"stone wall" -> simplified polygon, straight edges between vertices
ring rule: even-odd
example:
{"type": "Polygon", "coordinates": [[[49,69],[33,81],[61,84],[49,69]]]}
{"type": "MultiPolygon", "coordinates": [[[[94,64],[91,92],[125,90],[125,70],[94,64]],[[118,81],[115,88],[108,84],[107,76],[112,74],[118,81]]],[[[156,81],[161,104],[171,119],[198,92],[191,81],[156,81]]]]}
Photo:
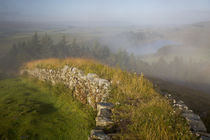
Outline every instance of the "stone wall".
{"type": "Polygon", "coordinates": [[[110,91],[110,82],[107,80],[99,78],[96,74],[89,73],[86,75],[80,70],[74,67],[70,67],[66,65],[61,69],[51,69],[43,68],[25,69],[21,70],[20,74],[26,73],[32,76],[37,78],[42,81],[47,81],[53,83],[51,84],[56,84],[61,83],[65,85],[69,88],[73,90],[73,96],[75,96],[80,102],[84,104],[88,104],[94,109],[97,111],[96,122],[96,128],[92,130],[91,131],[90,135],[89,140],[110,140],[111,138],[109,134],[104,132],[104,130],[108,130],[112,128],[114,125],[114,123],[111,117],[112,117],[112,108],[115,106],[111,103],[108,103],[107,101],[110,91]]]}
{"type": "MultiPolygon", "coordinates": [[[[80,70],[74,67],[69,67],[67,65],[60,69],[51,69],[43,68],[25,69],[20,72],[22,73],[26,73],[30,75],[39,79],[39,80],[52,82],[50,83],[54,84],[61,83],[65,85],[69,88],[73,90],[73,94],[80,102],[84,104],[88,104],[97,111],[96,122],[96,128],[91,131],[90,135],[89,140],[111,140],[111,131],[105,133],[105,130],[111,130],[114,125],[112,118],[112,110],[114,106],[113,104],[107,102],[108,97],[110,92],[110,87],[111,85],[109,81],[104,79],[99,78],[96,74],[89,73],[86,75],[80,70]]],[[[182,115],[188,122],[191,128],[192,132],[199,136],[203,140],[210,138],[210,135],[206,132],[206,128],[200,117],[191,110],[185,105],[183,101],[179,100],[175,100],[170,94],[166,93],[162,93],[170,100],[172,105],[176,108],[178,108],[182,111],[182,115]]]]}
{"type": "Polygon", "coordinates": [[[94,74],[90,73],[86,75],[80,70],[74,67],[70,67],[66,65],[61,69],[55,69],[57,70],[52,69],[42,68],[43,69],[38,68],[30,69],[25,69],[21,71],[21,73],[26,72],[30,75],[39,79],[39,80],[52,82],[50,83],[54,84],[61,83],[65,85],[69,88],[73,90],[73,93],[76,98],[84,104],[88,104],[95,109],[96,109],[98,101],[99,102],[106,102],[107,99],[110,91],[110,82],[107,80],[99,78],[96,74],[94,74]]]}
{"type": "Polygon", "coordinates": [[[171,94],[165,93],[162,92],[162,93],[170,102],[175,109],[179,109],[181,112],[181,116],[186,119],[189,125],[192,132],[201,140],[210,140],[210,134],[207,133],[207,130],[204,124],[199,115],[196,114],[190,109],[188,107],[182,100],[176,100],[171,94]]]}

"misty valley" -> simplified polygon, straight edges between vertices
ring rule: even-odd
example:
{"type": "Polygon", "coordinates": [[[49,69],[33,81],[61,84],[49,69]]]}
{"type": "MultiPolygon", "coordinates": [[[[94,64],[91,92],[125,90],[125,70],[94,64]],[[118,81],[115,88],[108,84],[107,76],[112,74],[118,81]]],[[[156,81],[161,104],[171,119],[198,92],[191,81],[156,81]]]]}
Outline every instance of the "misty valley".
{"type": "MultiPolygon", "coordinates": [[[[7,48],[1,47],[2,52],[0,62],[2,84],[5,78],[6,79],[17,76],[19,70],[26,62],[40,59],[55,58],[68,58],[70,57],[95,59],[110,66],[116,66],[125,70],[139,74],[143,72],[154,84],[159,86],[163,92],[167,91],[169,93],[185,101],[192,109],[198,113],[204,121],[207,127],[209,127],[209,107],[210,93],[209,84],[210,79],[208,70],[210,63],[204,58],[209,58],[208,54],[203,53],[203,50],[210,51],[205,46],[198,48],[194,48],[197,46],[185,47],[185,44],[191,44],[186,40],[174,40],[170,38],[160,28],[157,32],[153,27],[145,31],[143,27],[135,28],[118,28],[117,31],[113,28],[106,29],[96,28],[84,28],[84,31],[76,27],[71,27],[69,28],[63,28],[63,30],[47,29],[40,32],[24,31],[18,33],[9,31],[10,35],[4,36],[7,31],[2,33],[1,44],[8,46],[7,48]],[[196,101],[199,97],[200,101],[196,101]]],[[[30,137],[39,138],[38,134],[34,134],[28,130],[18,135],[26,135],[26,137],[30,137]]],[[[199,24],[209,25],[205,28],[210,27],[210,24],[204,23],[199,24]]],[[[188,31],[190,32],[194,33],[194,28],[188,31]]],[[[169,33],[172,34],[176,34],[176,30],[169,33]]],[[[4,89],[1,94],[4,95],[4,89]]],[[[13,98],[9,97],[7,98],[12,100],[13,98]]],[[[195,25],[188,25],[190,27],[195,25]]],[[[5,102],[3,99],[2,104],[5,102]]],[[[10,96],[16,96],[15,94],[10,96]]],[[[63,137],[69,137],[67,135],[63,137]]]]}
{"type": "Polygon", "coordinates": [[[153,26],[149,29],[145,29],[142,27],[133,27],[127,28],[123,27],[115,29],[114,27],[98,28],[87,28],[83,27],[82,29],[75,27],[65,28],[61,31],[53,30],[55,28],[38,33],[30,32],[13,34],[9,37],[4,37],[2,32],[1,44],[10,45],[6,48],[2,47],[2,51],[5,54],[1,54],[1,63],[2,71],[8,68],[15,71],[18,66],[29,60],[48,58],[57,57],[57,58],[74,57],[79,57],[94,58],[112,66],[117,65],[129,71],[140,73],[142,72],[146,75],[155,77],[175,82],[189,87],[198,89],[206,92],[210,92],[209,83],[210,79],[208,71],[210,65],[208,60],[209,56],[209,50],[207,46],[209,44],[208,39],[202,38],[201,43],[195,45],[192,41],[196,37],[191,35],[192,40],[186,39],[186,40],[174,38],[171,34],[195,34],[199,36],[198,30],[203,34],[209,32],[210,23],[199,23],[198,25],[204,25],[204,27],[189,25],[184,28],[180,26],[178,31],[174,31],[172,27],[168,27],[168,31],[162,31],[163,29],[159,28],[158,31],[153,26]]]}
{"type": "Polygon", "coordinates": [[[210,2],[206,0],[196,1],[181,0],[175,1],[159,0],[141,1],[98,1],[94,0],[82,1],[53,0],[39,1],[4,1],[0,1],[0,140],[105,140],[210,140],[210,134],[210,15],[210,2]]]}

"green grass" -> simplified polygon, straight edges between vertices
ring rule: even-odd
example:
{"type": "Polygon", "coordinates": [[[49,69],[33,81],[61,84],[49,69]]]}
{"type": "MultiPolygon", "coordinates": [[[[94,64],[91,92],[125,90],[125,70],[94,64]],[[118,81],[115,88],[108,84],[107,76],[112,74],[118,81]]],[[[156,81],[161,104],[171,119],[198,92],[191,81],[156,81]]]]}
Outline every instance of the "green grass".
{"type": "Polygon", "coordinates": [[[44,140],[66,140],[86,140],[89,134],[91,129],[95,127],[95,123],[94,119],[95,113],[88,107],[79,103],[79,102],[72,97],[72,92],[61,85],[51,86],[50,84],[27,78],[14,78],[12,79],[0,80],[0,140],[13,140],[18,139],[25,140],[29,139],[31,140],[35,139],[44,140]]]}
{"type": "Polygon", "coordinates": [[[24,67],[28,69],[39,68],[61,69],[64,65],[68,65],[72,67],[76,67],[82,70],[86,73],[95,73],[101,77],[112,81],[111,92],[109,101],[115,104],[117,103],[113,112],[114,113],[113,118],[116,124],[120,131],[116,139],[135,140],[159,140],[196,139],[191,133],[188,125],[185,119],[180,116],[179,111],[176,112],[175,113],[168,100],[163,97],[158,93],[155,90],[152,83],[146,79],[145,79],[143,75],[138,75],[134,73],[130,73],[122,70],[118,68],[113,68],[106,65],[101,64],[97,61],[86,59],[79,59],[69,58],[65,59],[50,59],[33,61],[25,64],[24,67]]]}

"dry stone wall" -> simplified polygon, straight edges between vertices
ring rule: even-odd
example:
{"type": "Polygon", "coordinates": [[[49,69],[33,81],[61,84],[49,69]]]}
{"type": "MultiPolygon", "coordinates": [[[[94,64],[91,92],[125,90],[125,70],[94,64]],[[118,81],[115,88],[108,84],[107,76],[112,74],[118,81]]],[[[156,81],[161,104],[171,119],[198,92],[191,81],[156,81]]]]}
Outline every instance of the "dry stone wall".
{"type": "Polygon", "coordinates": [[[91,133],[89,139],[90,140],[110,140],[111,138],[111,133],[112,135],[111,131],[109,133],[105,133],[104,130],[111,130],[113,126],[114,126],[114,123],[111,117],[112,115],[112,110],[114,106],[112,103],[102,102],[101,102],[97,104],[97,111],[96,124],[96,128],[92,130],[91,129],[91,133]]]}
{"type": "Polygon", "coordinates": [[[201,140],[210,140],[210,134],[207,133],[207,130],[204,124],[199,115],[196,114],[190,109],[188,107],[182,100],[176,100],[171,94],[165,93],[162,92],[162,93],[170,102],[174,108],[178,108],[181,112],[181,116],[186,119],[190,127],[192,132],[201,140]]]}
{"type": "MultiPolygon", "coordinates": [[[[60,69],[37,68],[31,69],[25,69],[20,72],[22,73],[26,73],[43,81],[48,81],[52,83],[52,84],[56,84],[61,83],[65,85],[69,88],[73,90],[73,94],[80,102],[84,104],[88,104],[97,111],[96,122],[96,129],[91,130],[89,140],[110,140],[112,134],[106,133],[105,134],[105,130],[111,129],[114,125],[112,118],[112,110],[114,106],[113,104],[107,102],[108,97],[110,92],[110,87],[111,85],[109,81],[104,79],[99,78],[96,74],[89,73],[86,75],[80,70],[74,67],[69,67],[67,65],[60,69]]],[[[191,130],[203,140],[210,139],[210,134],[206,133],[206,128],[200,117],[191,110],[185,105],[183,101],[179,100],[175,100],[170,94],[166,93],[161,93],[164,95],[170,100],[172,104],[175,108],[179,108],[182,112],[182,116],[187,120],[191,128],[191,130]]]]}
{"type": "Polygon", "coordinates": [[[33,69],[27,69],[21,70],[20,74],[26,73],[32,76],[37,78],[42,81],[47,81],[53,83],[51,84],[56,84],[61,83],[65,85],[69,88],[73,90],[73,96],[75,96],[80,102],[84,104],[88,104],[94,109],[97,111],[96,122],[96,128],[92,130],[91,131],[90,135],[89,140],[110,140],[111,138],[108,134],[103,131],[106,130],[111,129],[114,125],[114,123],[111,117],[112,117],[112,108],[115,106],[111,103],[108,103],[107,101],[110,91],[110,82],[107,80],[99,78],[96,74],[89,73],[86,75],[80,70],[74,67],[69,67],[67,65],[60,69],[35,68],[33,69]]]}
{"type": "Polygon", "coordinates": [[[74,96],[84,104],[88,104],[95,109],[96,109],[97,105],[97,103],[102,102],[106,102],[107,99],[110,91],[110,82],[107,80],[99,78],[96,74],[94,74],[90,73],[86,75],[80,70],[74,67],[70,67],[66,65],[61,69],[50,69],[42,68],[26,69],[21,71],[21,73],[26,72],[30,75],[39,79],[40,80],[45,81],[49,81],[53,84],[61,83],[65,85],[69,88],[73,90],[74,96]]]}

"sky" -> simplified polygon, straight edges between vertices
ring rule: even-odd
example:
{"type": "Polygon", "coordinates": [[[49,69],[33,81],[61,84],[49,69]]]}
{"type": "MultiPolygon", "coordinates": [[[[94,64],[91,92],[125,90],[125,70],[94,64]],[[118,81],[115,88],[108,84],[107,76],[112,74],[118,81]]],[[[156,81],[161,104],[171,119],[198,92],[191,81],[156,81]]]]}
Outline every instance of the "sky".
{"type": "Polygon", "coordinates": [[[76,24],[117,24],[131,25],[152,24],[185,24],[206,21],[210,21],[210,0],[0,0],[0,20],[20,21],[39,22],[69,23],[76,24]]]}

